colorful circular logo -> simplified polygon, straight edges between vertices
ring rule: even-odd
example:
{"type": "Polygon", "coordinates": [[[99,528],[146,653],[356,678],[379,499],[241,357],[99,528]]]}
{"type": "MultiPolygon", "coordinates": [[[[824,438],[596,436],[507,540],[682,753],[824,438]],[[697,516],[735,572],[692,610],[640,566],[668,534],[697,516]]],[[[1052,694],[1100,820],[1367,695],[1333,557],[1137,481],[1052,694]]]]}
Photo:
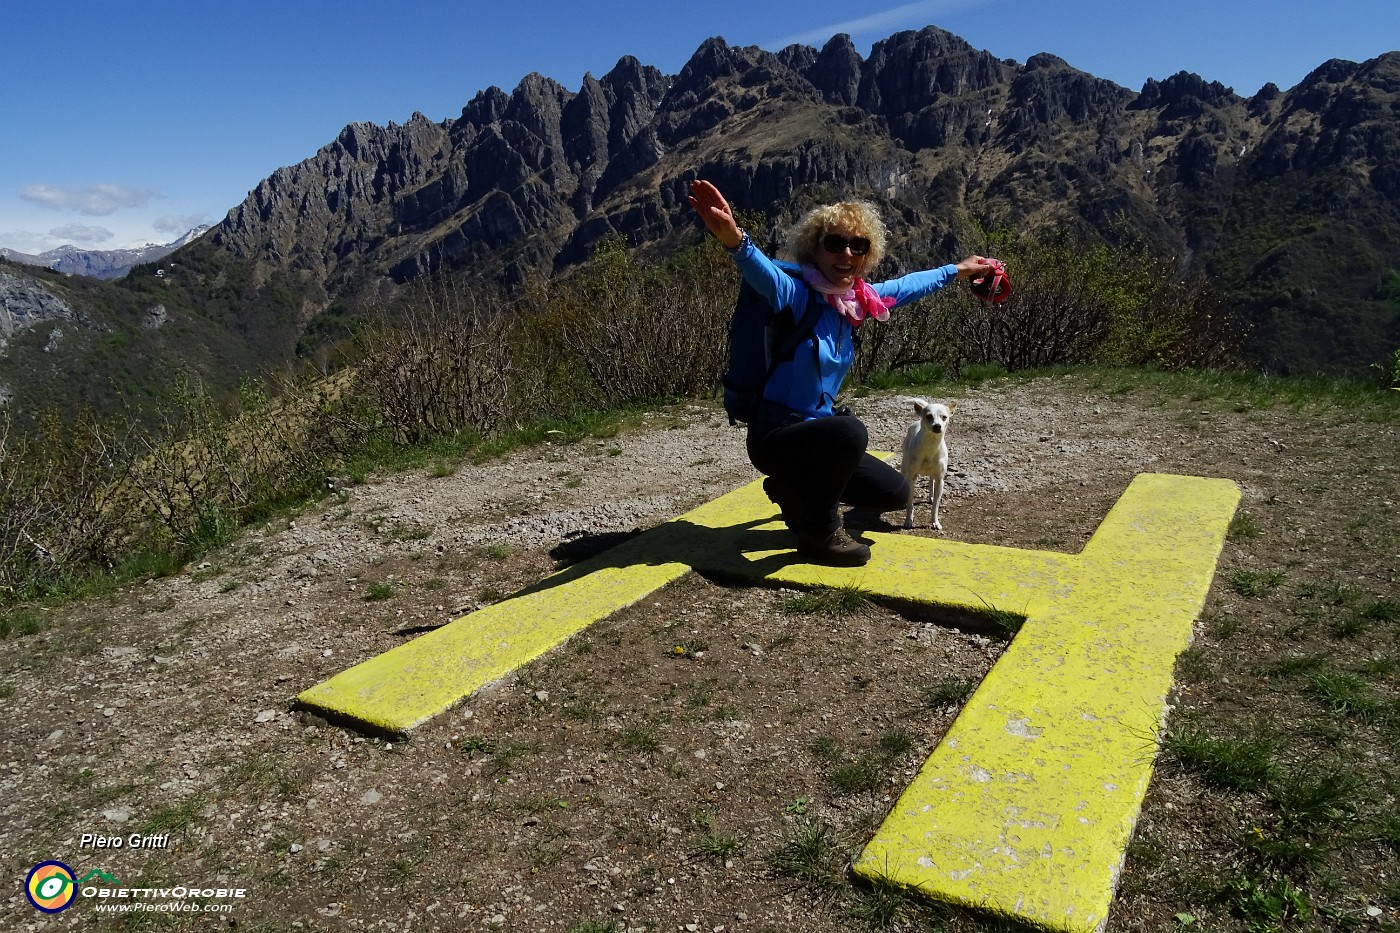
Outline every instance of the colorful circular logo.
{"type": "Polygon", "coordinates": [[[69,907],[75,899],[77,892],[74,874],[71,868],[62,862],[54,861],[47,861],[37,864],[29,873],[26,880],[25,892],[29,901],[37,910],[47,913],[57,913],[69,907]]]}

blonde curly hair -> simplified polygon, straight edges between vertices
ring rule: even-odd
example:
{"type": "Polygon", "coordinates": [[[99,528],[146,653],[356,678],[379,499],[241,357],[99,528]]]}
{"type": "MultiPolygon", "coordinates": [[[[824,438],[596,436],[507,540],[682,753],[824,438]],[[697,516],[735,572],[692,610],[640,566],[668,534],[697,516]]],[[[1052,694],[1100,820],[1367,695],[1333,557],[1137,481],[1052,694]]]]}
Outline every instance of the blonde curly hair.
{"type": "Polygon", "coordinates": [[[884,256],[887,240],[887,232],[876,208],[869,202],[854,200],[817,207],[807,212],[788,232],[787,252],[799,264],[813,264],[824,236],[833,229],[839,228],[853,234],[870,239],[871,247],[865,258],[864,270],[870,270],[876,267],[884,256]]]}

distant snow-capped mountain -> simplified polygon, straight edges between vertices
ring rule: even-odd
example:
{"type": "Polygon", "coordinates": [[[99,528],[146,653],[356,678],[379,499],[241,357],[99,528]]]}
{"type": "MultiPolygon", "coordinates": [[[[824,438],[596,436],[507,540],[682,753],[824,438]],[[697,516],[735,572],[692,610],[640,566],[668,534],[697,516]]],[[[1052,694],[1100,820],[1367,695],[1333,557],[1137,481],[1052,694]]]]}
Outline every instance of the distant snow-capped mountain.
{"type": "Polygon", "coordinates": [[[70,245],[64,245],[37,255],[27,254],[0,247],[0,257],[20,264],[43,267],[62,272],[109,280],[119,278],[134,266],[156,261],[196,239],[209,229],[209,225],[201,225],[192,229],[173,242],[165,244],[148,244],[140,248],[113,250],[89,250],[70,245]]]}

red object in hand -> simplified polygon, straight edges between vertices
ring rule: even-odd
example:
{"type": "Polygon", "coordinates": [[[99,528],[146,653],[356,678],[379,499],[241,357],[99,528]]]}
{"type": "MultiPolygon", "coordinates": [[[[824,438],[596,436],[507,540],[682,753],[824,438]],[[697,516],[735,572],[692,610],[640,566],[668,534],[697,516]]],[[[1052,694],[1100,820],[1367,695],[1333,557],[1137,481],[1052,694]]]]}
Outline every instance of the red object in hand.
{"type": "Polygon", "coordinates": [[[1005,264],[998,260],[989,260],[995,266],[990,272],[969,280],[972,293],[981,300],[999,304],[1005,301],[1012,294],[1012,285],[1005,271],[1005,264]]]}

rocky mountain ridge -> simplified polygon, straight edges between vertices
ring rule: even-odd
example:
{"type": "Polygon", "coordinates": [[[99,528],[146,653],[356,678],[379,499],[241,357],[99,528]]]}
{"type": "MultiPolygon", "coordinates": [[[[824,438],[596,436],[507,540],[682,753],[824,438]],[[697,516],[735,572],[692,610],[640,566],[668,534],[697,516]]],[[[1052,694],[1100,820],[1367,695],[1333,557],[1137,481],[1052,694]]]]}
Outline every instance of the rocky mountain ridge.
{"type": "Polygon", "coordinates": [[[1326,357],[1364,364],[1400,338],[1387,308],[1365,306],[1400,265],[1393,233],[1400,224],[1400,52],[1362,63],[1328,61],[1289,92],[1268,85],[1250,98],[1188,72],[1148,82],[1136,93],[1042,53],[1021,64],[997,58],[934,26],[879,41],[864,59],[844,34],[817,49],[797,45],[776,53],[707,40],[675,77],[627,57],[600,79],[587,74],[576,92],[534,73],[509,93],[493,86],[475,95],[458,118],[436,123],[417,113],[404,125],[353,124],[309,160],[273,173],[200,244],[269,274],[284,273],[306,290],[281,343],[333,301],[379,278],[401,283],[446,267],[515,284],[532,274],[553,275],[583,260],[604,235],[664,248],[697,235],[685,202],[686,184],[698,174],[715,180],[738,207],[768,213],[770,237],[806,203],[847,191],[874,197],[885,206],[895,238],[890,272],[949,254],[960,215],[1013,230],[1052,225],[1107,238],[1133,236],[1217,276],[1259,324],[1315,293],[1347,296],[1361,319],[1334,323],[1326,357]],[[1289,263],[1340,236],[1367,267],[1307,269],[1302,294],[1289,263]]]}
{"type": "MultiPolygon", "coordinates": [[[[877,201],[891,230],[891,251],[877,278],[938,262],[982,245],[977,231],[1063,231],[1080,238],[1144,242],[1185,270],[1209,273],[1229,309],[1253,326],[1247,362],[1274,372],[1364,372],[1400,347],[1400,51],[1365,62],[1327,61],[1289,91],[1268,84],[1247,99],[1217,82],[1183,72],[1129,90],[1042,52],[1022,63],[997,58],[936,27],[891,35],[862,57],[848,37],[771,52],[707,39],[675,76],[626,56],[603,76],[585,75],[576,91],[533,73],[508,92],[493,86],[473,95],[456,118],[435,122],[418,113],[401,125],[352,124],[310,158],[272,173],[216,226],[161,265],[141,264],[113,286],[114,336],[71,343],[100,352],[123,334],[218,385],[235,385],[253,363],[266,369],[345,332],[344,322],[414,280],[445,271],[507,286],[570,271],[608,237],[661,254],[702,237],[686,201],[688,181],[700,175],[719,184],[766,247],[806,206],[852,194],[877,201]]],[[[54,387],[76,369],[48,354],[42,333],[10,341],[12,369],[29,365],[54,387]]]]}

